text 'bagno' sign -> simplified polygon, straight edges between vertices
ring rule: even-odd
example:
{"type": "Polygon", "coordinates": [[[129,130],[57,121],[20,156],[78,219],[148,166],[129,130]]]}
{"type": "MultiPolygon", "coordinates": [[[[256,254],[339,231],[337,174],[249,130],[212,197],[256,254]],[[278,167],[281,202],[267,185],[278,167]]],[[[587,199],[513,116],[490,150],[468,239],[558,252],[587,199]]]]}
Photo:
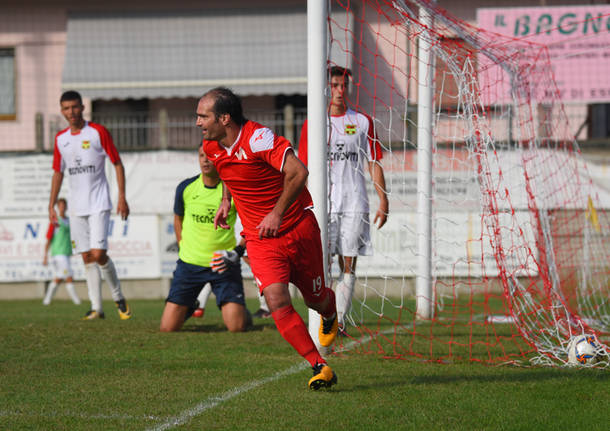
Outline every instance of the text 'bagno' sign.
{"type": "Polygon", "coordinates": [[[477,10],[477,27],[513,38],[547,46],[554,76],[561,97],[564,102],[610,102],[610,17],[610,5],[586,6],[575,6],[516,8],[486,8],[477,10]]]}

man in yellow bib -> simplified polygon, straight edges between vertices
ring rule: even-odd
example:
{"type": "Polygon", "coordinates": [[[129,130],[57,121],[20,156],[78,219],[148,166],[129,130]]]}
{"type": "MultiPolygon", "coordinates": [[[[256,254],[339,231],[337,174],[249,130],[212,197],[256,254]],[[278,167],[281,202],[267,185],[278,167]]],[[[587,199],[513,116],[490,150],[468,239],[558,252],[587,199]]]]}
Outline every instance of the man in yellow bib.
{"type": "Polygon", "coordinates": [[[236,211],[233,204],[228,219],[230,229],[214,229],[214,217],[222,199],[222,184],[213,164],[199,146],[199,162],[202,174],[183,180],[177,187],[174,205],[174,228],[179,247],[179,256],[159,328],[163,332],[178,331],[197,308],[197,297],[204,286],[209,283],[216,298],[217,305],[220,309],[227,329],[232,332],[245,331],[252,319],[246,307],[240,261],[245,251],[243,244],[236,245],[234,229],[236,218],[236,211]]]}

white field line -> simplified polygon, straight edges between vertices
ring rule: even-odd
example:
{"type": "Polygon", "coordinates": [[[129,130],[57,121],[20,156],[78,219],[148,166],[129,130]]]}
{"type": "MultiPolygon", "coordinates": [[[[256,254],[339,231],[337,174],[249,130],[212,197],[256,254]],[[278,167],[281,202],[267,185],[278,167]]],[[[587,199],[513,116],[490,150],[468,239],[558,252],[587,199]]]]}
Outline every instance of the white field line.
{"type": "Polygon", "coordinates": [[[226,401],[262,385],[303,370],[310,365],[306,362],[302,362],[269,377],[249,382],[243,385],[229,390],[219,395],[210,397],[205,400],[173,417],[168,419],[163,423],[147,429],[147,431],[161,431],[170,429],[176,426],[182,425],[188,422],[193,418],[210,409],[226,401]]]}
{"type": "MultiPolygon", "coordinates": [[[[275,381],[283,377],[293,374],[309,367],[309,363],[305,362],[301,362],[269,377],[249,382],[243,385],[229,390],[219,395],[210,397],[191,408],[183,411],[178,415],[168,419],[163,423],[147,429],[147,431],[162,431],[170,429],[176,426],[183,425],[202,413],[222,403],[262,385],[271,382],[275,381]]],[[[344,347],[335,351],[342,352],[351,350],[357,344],[361,344],[369,341],[373,337],[369,336],[357,341],[352,341],[343,346],[344,347]]],[[[390,333],[394,332],[394,327],[390,330],[382,332],[385,333],[390,333]]]]}
{"type": "MultiPolygon", "coordinates": [[[[203,401],[173,417],[165,419],[163,423],[157,425],[147,429],[147,431],[161,431],[170,429],[188,422],[193,418],[210,409],[224,402],[265,384],[278,380],[286,376],[294,374],[303,370],[309,367],[308,362],[301,362],[284,370],[262,379],[252,381],[229,390],[219,395],[209,397],[203,401]]],[[[74,412],[67,411],[63,412],[50,412],[42,414],[37,413],[13,412],[6,410],[0,410],[0,418],[4,417],[19,416],[41,417],[42,416],[49,418],[58,417],[68,417],[88,419],[103,419],[114,420],[118,419],[129,420],[145,420],[160,421],[164,418],[150,415],[137,416],[118,414],[94,414],[90,415],[74,412]]],[[[346,343],[342,348],[334,350],[337,352],[343,352],[351,350],[355,345],[368,342],[374,337],[368,336],[363,339],[346,343]]],[[[383,334],[393,332],[394,329],[382,332],[383,334]]]]}
{"type": "Polygon", "coordinates": [[[150,415],[136,416],[124,414],[86,414],[68,411],[60,412],[48,412],[43,414],[34,412],[14,412],[6,410],[0,410],[0,417],[33,417],[56,418],[80,418],[88,420],[91,419],[118,420],[143,420],[158,421],[164,419],[160,417],[150,415]]]}

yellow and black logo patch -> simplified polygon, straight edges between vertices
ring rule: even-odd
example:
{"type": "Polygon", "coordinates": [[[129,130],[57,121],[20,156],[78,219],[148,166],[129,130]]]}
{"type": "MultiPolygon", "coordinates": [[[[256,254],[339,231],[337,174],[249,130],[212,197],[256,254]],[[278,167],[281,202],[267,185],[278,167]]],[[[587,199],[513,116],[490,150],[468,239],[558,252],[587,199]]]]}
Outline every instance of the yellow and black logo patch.
{"type": "Polygon", "coordinates": [[[89,149],[90,147],[90,141],[82,141],[82,149],[89,149]]]}
{"type": "Polygon", "coordinates": [[[356,125],[350,124],[346,124],[345,127],[345,134],[350,135],[356,134],[357,130],[357,129],[356,125]]]}

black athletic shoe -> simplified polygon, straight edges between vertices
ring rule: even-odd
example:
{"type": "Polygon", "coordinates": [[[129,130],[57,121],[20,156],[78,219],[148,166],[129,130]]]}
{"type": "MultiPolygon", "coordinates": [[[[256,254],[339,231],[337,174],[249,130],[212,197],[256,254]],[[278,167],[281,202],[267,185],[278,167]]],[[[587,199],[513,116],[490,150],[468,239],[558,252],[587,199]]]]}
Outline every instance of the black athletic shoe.
{"type": "Polygon", "coordinates": [[[253,315],[253,317],[260,318],[269,318],[271,317],[271,313],[261,308],[259,308],[253,315]]]}

